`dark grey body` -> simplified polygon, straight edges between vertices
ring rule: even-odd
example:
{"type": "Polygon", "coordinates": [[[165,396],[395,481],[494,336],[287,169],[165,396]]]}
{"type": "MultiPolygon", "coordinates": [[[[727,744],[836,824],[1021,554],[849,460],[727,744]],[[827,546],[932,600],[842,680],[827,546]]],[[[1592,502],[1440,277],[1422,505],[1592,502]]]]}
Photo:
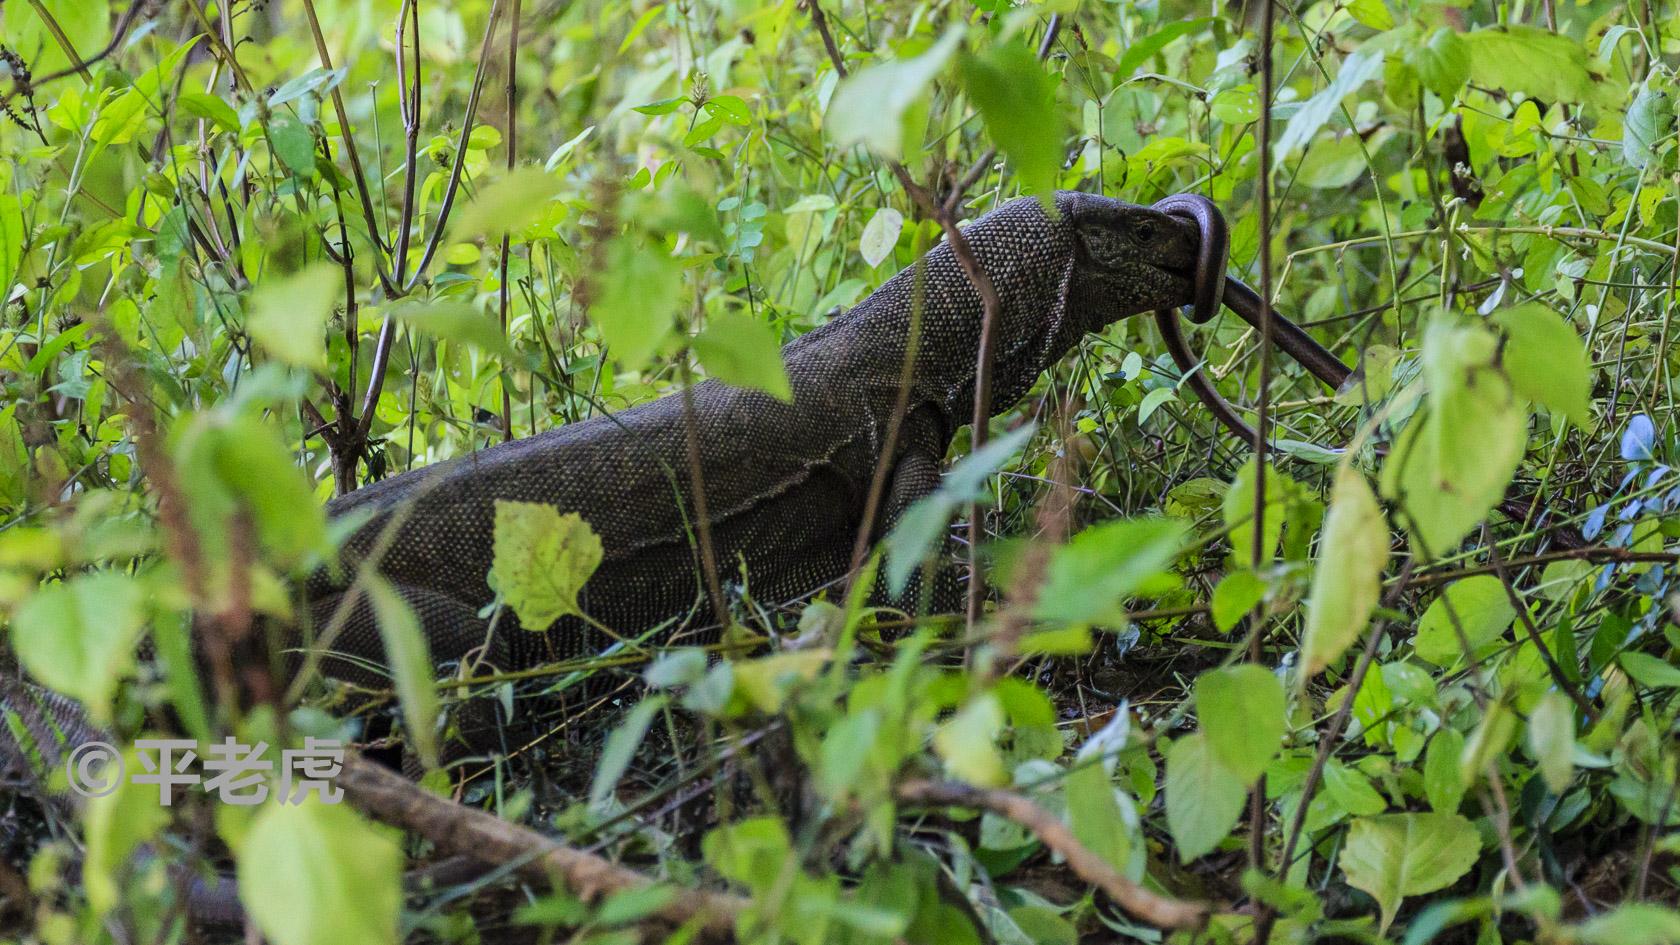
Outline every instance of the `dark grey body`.
{"type": "MultiPolygon", "coordinates": [[[[494,597],[488,585],[495,500],[539,501],[581,515],[603,539],[604,559],[581,599],[587,613],[626,636],[696,611],[703,588],[691,525],[693,510],[683,401],[674,394],[608,417],[598,417],[367,486],[330,503],[330,515],[371,515],[346,545],[341,575],[316,574],[307,587],[314,626],[330,624],[357,569],[372,563],[418,611],[436,660],[451,660],[486,643],[487,624],[476,613],[494,597]],[[383,554],[371,559],[394,515],[402,519],[383,554]]],[[[792,403],[707,380],[693,390],[703,476],[720,574],[726,583],[745,571],[755,599],[777,602],[807,594],[845,573],[895,403],[908,338],[915,267],[898,274],[852,310],[787,345],[782,353],[793,392],[792,403]]],[[[1188,302],[1196,236],[1192,225],[1149,209],[1076,193],[1062,193],[1050,215],[1033,199],[1016,200],[972,223],[964,233],[1000,296],[993,403],[1000,412],[1023,396],[1041,373],[1089,332],[1124,316],[1188,302]]],[[[892,472],[877,533],[897,512],[938,485],[939,467],[955,431],[969,419],[983,306],[948,243],[926,255],[921,344],[904,428],[887,461],[892,472]]],[[[607,641],[574,618],[564,618],[542,634],[520,629],[510,614],[500,622],[485,656],[504,671],[593,652],[607,641]]],[[[378,629],[366,603],[354,606],[331,650],[381,664],[378,629]]]]}

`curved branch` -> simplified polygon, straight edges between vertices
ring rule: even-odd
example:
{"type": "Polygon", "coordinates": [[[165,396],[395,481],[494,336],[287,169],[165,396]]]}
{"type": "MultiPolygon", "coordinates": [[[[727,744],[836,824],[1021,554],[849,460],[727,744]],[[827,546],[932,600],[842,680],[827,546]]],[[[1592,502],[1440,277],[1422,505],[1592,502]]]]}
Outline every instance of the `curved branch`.
{"type": "Polygon", "coordinates": [[[1082,880],[1102,890],[1130,915],[1162,929],[1195,930],[1204,926],[1213,908],[1207,903],[1173,898],[1148,890],[1119,873],[1112,865],[1085,846],[1062,821],[1026,797],[1005,790],[978,788],[958,783],[915,780],[901,784],[896,793],[900,802],[968,807],[985,810],[1025,827],[1047,847],[1061,856],[1082,880]]]}
{"type": "MultiPolygon", "coordinates": [[[[641,874],[476,809],[465,807],[423,790],[418,785],[356,753],[348,753],[336,783],[354,805],[376,820],[420,834],[446,853],[465,856],[489,865],[515,864],[515,871],[536,882],[556,882],[586,902],[596,902],[615,892],[649,886],[655,881],[641,874]]],[[[750,905],[745,899],[724,893],[676,888],[672,898],[652,915],[675,926],[700,918],[702,939],[720,941],[732,939],[736,917],[750,905]]]]}

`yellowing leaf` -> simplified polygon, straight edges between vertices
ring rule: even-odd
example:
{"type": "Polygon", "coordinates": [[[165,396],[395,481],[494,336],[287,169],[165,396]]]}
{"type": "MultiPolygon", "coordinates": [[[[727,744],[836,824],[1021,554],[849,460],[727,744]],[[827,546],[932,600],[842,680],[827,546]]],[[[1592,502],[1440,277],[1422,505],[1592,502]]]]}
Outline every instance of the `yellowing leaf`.
{"type": "Polygon", "coordinates": [[[495,500],[493,558],[489,576],[491,584],[517,615],[523,628],[536,632],[544,631],[562,616],[582,614],[577,601],[578,594],[603,560],[603,548],[599,538],[577,512],[561,515],[556,507],[549,504],[495,500]]]}
{"type": "Polygon", "coordinates": [[[1341,858],[1341,867],[1349,884],[1372,895],[1383,912],[1379,934],[1385,934],[1403,898],[1443,889],[1457,881],[1476,863],[1480,849],[1480,837],[1468,820],[1456,814],[1408,813],[1356,819],[1352,822],[1341,858]]]}
{"type": "Polygon", "coordinates": [[[401,881],[402,854],[390,831],[370,825],[348,806],[311,799],[297,805],[270,803],[257,816],[238,854],[239,895],[259,928],[276,945],[318,945],[330,942],[355,942],[370,945],[394,945],[398,940],[398,919],[402,900],[401,881]]]}
{"type": "Polygon", "coordinates": [[[259,345],[281,362],[297,367],[320,371],[326,366],[324,329],[336,303],[342,298],[344,287],[342,271],[329,263],[319,262],[281,280],[264,282],[251,295],[246,329],[259,345]]]}
{"type": "Polygon", "coordinates": [[[1337,470],[1307,610],[1302,662],[1304,679],[1321,671],[1338,658],[1360,636],[1379,600],[1381,577],[1389,559],[1389,534],[1386,520],[1364,476],[1346,465],[1337,470]]]}
{"type": "Polygon", "coordinates": [[[1203,672],[1195,684],[1196,708],[1203,736],[1215,757],[1245,785],[1253,784],[1276,753],[1287,730],[1286,699],[1282,683],[1270,672],[1254,663],[1203,672]]]}
{"type": "Polygon", "coordinates": [[[768,324],[746,312],[727,312],[714,317],[702,332],[692,340],[691,345],[707,373],[718,380],[733,386],[760,390],[786,402],[792,402],[792,390],[782,359],[778,340],[768,324]]]}

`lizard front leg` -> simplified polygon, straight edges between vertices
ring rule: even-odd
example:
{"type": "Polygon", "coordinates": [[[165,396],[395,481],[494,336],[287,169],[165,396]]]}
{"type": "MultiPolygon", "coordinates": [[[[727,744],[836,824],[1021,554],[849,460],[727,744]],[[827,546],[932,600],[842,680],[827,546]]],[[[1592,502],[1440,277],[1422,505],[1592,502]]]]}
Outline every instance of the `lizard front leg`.
{"type": "MultiPolygon", "coordinates": [[[[427,645],[432,666],[467,664],[471,676],[510,668],[506,627],[491,628],[488,621],[479,617],[476,609],[447,594],[425,588],[400,584],[393,586],[413,612],[427,645]]],[[[375,609],[366,593],[343,592],[312,600],[310,610],[318,636],[336,625],[340,628],[320,653],[319,667],[324,675],[372,690],[390,688],[389,660],[375,609]]],[[[463,736],[474,752],[496,747],[494,705],[487,700],[473,700],[456,719],[463,736]]]]}
{"type": "MultiPolygon", "coordinates": [[[[896,608],[911,614],[923,612],[924,590],[927,598],[925,608],[928,613],[961,613],[965,598],[964,588],[955,559],[953,544],[948,535],[931,557],[931,565],[917,568],[901,593],[892,594],[884,575],[879,576],[872,596],[874,604],[896,608]]],[[[902,454],[896,463],[890,477],[881,535],[890,534],[912,505],[936,491],[941,483],[940,459],[927,450],[913,448],[902,454]]]]}

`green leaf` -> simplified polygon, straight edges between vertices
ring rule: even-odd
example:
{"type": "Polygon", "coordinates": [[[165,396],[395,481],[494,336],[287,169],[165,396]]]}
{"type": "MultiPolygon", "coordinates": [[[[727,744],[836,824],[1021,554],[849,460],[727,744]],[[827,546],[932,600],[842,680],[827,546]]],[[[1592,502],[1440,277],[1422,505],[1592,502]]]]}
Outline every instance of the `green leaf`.
{"type": "Polygon", "coordinates": [[[642,741],[651,723],[669,700],[663,695],[655,695],[643,699],[634,706],[620,724],[607,736],[596,764],[589,796],[589,808],[601,815],[611,814],[607,802],[642,741]]]}
{"type": "Polygon", "coordinates": [[[1618,662],[1627,675],[1642,686],[1649,689],[1680,688],[1680,668],[1660,658],[1639,652],[1624,652],[1617,657],[1618,662]]]}
{"type": "Polygon", "coordinates": [[[1468,49],[1471,76],[1478,85],[1521,93],[1549,102],[1582,103],[1592,95],[1593,79],[1588,71],[1586,50],[1579,42],[1565,34],[1528,26],[1482,29],[1463,34],[1462,39],[1468,49]]]}
{"type": "Polygon", "coordinates": [[[347,805],[323,803],[312,798],[300,804],[269,804],[257,815],[238,853],[239,895],[259,929],[276,945],[318,945],[326,942],[397,943],[401,898],[401,850],[389,831],[369,824],[347,805]]]}
{"type": "Polygon", "coordinates": [[[889,207],[883,207],[874,212],[860,238],[860,252],[865,262],[872,268],[877,267],[891,255],[902,231],[904,221],[901,212],[889,207]]]}
{"type": "Polygon", "coordinates": [[[933,739],[933,747],[944,762],[946,770],[956,779],[975,786],[990,787],[1008,783],[1009,778],[996,742],[1004,724],[1004,712],[995,694],[989,692],[972,699],[936,730],[933,739]]]}
{"type": "Polygon", "coordinates": [[[1628,110],[1623,123],[1623,156],[1628,164],[1637,169],[1643,169],[1656,157],[1659,147],[1671,135],[1676,117],[1672,95],[1662,83],[1658,73],[1652,72],[1646,79],[1628,110]]]}
{"type": "Polygon", "coordinates": [[[1214,849],[1235,827],[1245,804],[1247,792],[1242,781],[1218,761],[1213,749],[1201,733],[1181,738],[1173,744],[1167,756],[1166,803],[1169,830],[1177,846],[1180,861],[1187,863],[1214,849]]]}
{"type": "Polygon", "coordinates": [[[1471,648],[1471,654],[1478,657],[1487,653],[1516,617],[1503,584],[1497,576],[1477,575],[1452,582],[1426,610],[1419,623],[1413,646],[1418,657],[1438,666],[1452,667],[1464,659],[1464,650],[1458,634],[1462,631],[1471,648]]]}
{"type": "Polygon", "coordinates": [[[1384,54],[1379,50],[1361,48],[1348,55],[1331,83],[1315,94],[1292,115],[1277,142],[1274,163],[1279,165],[1290,152],[1306,146],[1338,111],[1341,101],[1368,81],[1381,75],[1384,54]]]}
{"type": "Polygon", "coordinates": [[[583,614],[577,603],[578,594],[604,558],[600,539],[576,511],[563,515],[551,504],[497,500],[495,504],[493,560],[489,575],[491,585],[517,614],[522,626],[534,632],[546,631],[559,617],[583,614]]]}
{"type": "Polygon", "coordinates": [[[1448,27],[1439,27],[1423,43],[1410,45],[1405,53],[1406,62],[1413,67],[1424,86],[1449,103],[1470,78],[1470,50],[1458,32],[1448,27]]]}
{"type": "Polygon", "coordinates": [[[726,879],[754,890],[768,889],[776,883],[791,852],[791,844],[786,827],[779,818],[764,816],[741,821],[714,829],[703,839],[702,850],[705,861],[726,879]]]}
{"type": "Polygon", "coordinates": [[[28,597],[16,610],[11,621],[11,644],[24,668],[45,685],[82,703],[96,723],[107,724],[110,719],[110,701],[119,679],[134,667],[134,648],[140,636],[146,612],[145,599],[136,578],[113,571],[97,571],[71,577],[60,583],[46,585],[28,597]]]}
{"type": "MultiPolygon", "coordinates": [[[[28,64],[35,79],[70,68],[72,64],[33,5],[26,0],[4,4],[1,20],[6,46],[21,56],[28,64]]],[[[41,0],[41,5],[56,23],[84,64],[109,42],[111,14],[108,4],[83,0],[41,0]]]]}
{"type": "Polygon", "coordinates": [[[1423,360],[1428,383],[1427,414],[1410,422],[1382,467],[1381,495],[1399,505],[1414,539],[1431,558],[1450,554],[1467,533],[1498,503],[1525,451],[1527,434],[1525,405],[1493,363],[1498,341],[1484,328],[1451,315],[1437,316],[1425,330],[1423,360]]]}
{"type": "Polygon", "coordinates": [[[1504,756],[1516,733],[1516,715],[1505,703],[1492,703],[1483,713],[1460,754],[1458,769],[1460,779],[1466,787],[1472,786],[1504,756]]]}
{"type": "Polygon", "coordinates": [[[1354,19],[1366,26],[1378,31],[1390,30],[1394,25],[1393,17],[1383,0],[1351,0],[1346,9],[1354,19]]]}
{"type": "Polygon", "coordinates": [[[1350,827],[1340,863],[1349,885],[1369,893],[1383,911],[1379,934],[1385,934],[1403,898],[1436,891],[1452,885],[1474,865],[1480,852],[1480,837],[1469,821],[1455,814],[1427,813],[1408,813],[1356,819],[1350,827]]]}
{"type": "Polygon", "coordinates": [[[915,123],[906,120],[960,44],[963,33],[961,26],[953,26],[923,55],[878,64],[859,70],[840,82],[829,104],[824,120],[825,131],[835,146],[844,148],[862,144],[877,154],[890,159],[898,159],[907,147],[920,148],[920,141],[906,141],[906,126],[915,123]]]}
{"type": "Polygon", "coordinates": [[[1185,522],[1164,518],[1142,518],[1107,522],[1085,529],[1052,555],[1046,580],[1034,605],[1035,616],[1048,622],[1083,623],[1118,620],[1118,609],[1125,599],[1165,572],[1178,555],[1186,530],[1185,522]]]}
{"type": "Polygon", "coordinates": [[[1564,415],[1585,431],[1591,423],[1590,396],[1593,378],[1590,359],[1582,341],[1568,321],[1544,304],[1531,302],[1497,312],[1492,318],[1508,336],[1501,354],[1501,362],[1516,391],[1525,397],[1564,415]]]}
{"type": "Polygon", "coordinates": [[[0,298],[9,298],[12,286],[18,274],[23,257],[27,235],[20,198],[12,194],[0,194],[0,298]]]}
{"type": "Polygon", "coordinates": [[[637,238],[627,235],[616,238],[608,249],[605,269],[599,275],[599,293],[589,310],[589,316],[600,330],[612,356],[628,369],[640,368],[649,360],[670,333],[683,289],[682,271],[679,263],[667,254],[644,247],[637,238]]]}
{"type": "Polygon", "coordinates": [[[1203,31],[1215,22],[1214,18],[1204,17],[1169,22],[1153,33],[1137,39],[1126,45],[1124,52],[1112,72],[1113,77],[1119,80],[1129,79],[1137,69],[1162,50],[1179,38],[1203,31]]]}
{"type": "Polygon", "coordinates": [[[1263,580],[1247,569],[1230,571],[1216,586],[1211,597],[1210,605],[1211,613],[1216,629],[1227,634],[1262,602],[1267,588],[1263,580]]]}
{"type": "Polygon", "coordinates": [[[325,326],[335,307],[342,300],[345,289],[343,271],[329,263],[318,262],[280,280],[266,280],[254,290],[250,298],[246,327],[254,340],[276,359],[288,365],[317,371],[326,369],[325,326]]]}
{"type": "Polygon", "coordinates": [[[1555,795],[1561,796],[1570,783],[1573,773],[1573,758],[1575,747],[1575,725],[1574,710],[1570,701],[1563,693],[1553,690],[1545,693],[1530,712],[1527,731],[1528,745],[1549,790],[1555,795]]]}
{"type": "Polygon", "coordinates": [[[1114,786],[1102,764],[1087,764],[1073,768],[1066,777],[1065,794],[1069,822],[1074,833],[1084,845],[1124,875],[1130,872],[1133,847],[1126,814],[1117,798],[1114,786]]]}
{"type": "Polygon", "coordinates": [[[242,129],[242,124],[236,111],[223,98],[193,89],[183,89],[176,100],[178,109],[187,114],[208,120],[227,132],[236,134],[242,129]]]}
{"type": "Polygon", "coordinates": [[[793,397],[776,335],[768,324],[745,311],[728,311],[713,317],[701,333],[692,339],[691,345],[708,375],[733,386],[759,390],[785,402],[791,402],[793,397]]]}
{"type": "Polygon", "coordinates": [[[376,573],[363,574],[361,579],[372,603],[386,659],[403,712],[407,733],[424,765],[431,769],[438,764],[436,722],[440,711],[438,691],[434,685],[434,670],[425,635],[412,608],[395,587],[376,573]]]}
{"type": "Polygon", "coordinates": [[[1387,802],[1362,773],[1334,759],[1330,759],[1324,770],[1324,785],[1328,794],[1342,809],[1355,816],[1369,816],[1379,814],[1388,808],[1387,802]]]}
{"type": "Polygon", "coordinates": [[[1468,788],[1460,773],[1459,764],[1465,745],[1464,737],[1456,729],[1444,728],[1437,732],[1430,741],[1425,757],[1424,772],[1425,794],[1434,812],[1443,814],[1456,813],[1468,788]]]}
{"type": "Polygon", "coordinates": [[[266,126],[270,146],[282,165],[294,175],[306,179],[312,178],[316,175],[315,156],[315,141],[312,130],[289,114],[280,112],[266,126]]]}
{"type": "Polygon", "coordinates": [[[979,110],[988,135],[1014,167],[1025,191],[1046,200],[1053,191],[1061,167],[1065,126],[1055,103],[1056,83],[1046,74],[1033,51],[1018,40],[987,48],[982,54],[964,57],[961,70],[966,91],[979,110]]]}
{"type": "Polygon", "coordinates": [[[1671,908],[1653,903],[1636,902],[1624,904],[1581,923],[1576,929],[1578,940],[1586,945],[1675,945],[1680,942],[1680,913],[1671,908]]]}
{"type": "Polygon", "coordinates": [[[469,203],[452,219],[449,237],[452,241],[464,241],[481,236],[494,241],[507,234],[517,234],[543,217],[560,187],[560,179],[538,167],[521,167],[480,189],[469,203]]]}
{"type": "Polygon", "coordinates": [[[1359,638],[1379,600],[1382,576],[1389,559],[1389,534],[1387,521],[1364,476],[1346,465],[1338,469],[1325,524],[1307,610],[1302,659],[1304,680],[1328,667],[1359,638]]]}
{"type": "MultiPolygon", "coordinates": [[[[1256,463],[1251,460],[1241,467],[1222,499],[1222,515],[1231,549],[1231,560],[1235,566],[1248,566],[1253,559],[1256,470],[1256,463]]],[[[1299,486],[1267,463],[1265,478],[1266,507],[1263,518],[1264,534],[1261,541],[1261,561],[1265,563],[1274,560],[1285,524],[1287,495],[1299,486]]]]}
{"type": "Polygon", "coordinates": [[[96,915],[104,916],[120,904],[120,878],[131,863],[133,854],[140,844],[154,838],[170,821],[170,807],[163,802],[159,784],[122,777],[123,772],[136,773],[144,771],[137,749],[130,748],[122,755],[119,768],[106,767],[84,784],[116,783],[112,792],[88,799],[82,823],[88,851],[82,865],[82,877],[89,905],[96,915]]]}
{"type": "Polygon", "coordinates": [[[1253,784],[1276,754],[1288,729],[1285,692],[1282,684],[1274,674],[1259,665],[1242,664],[1203,673],[1195,684],[1196,707],[1203,735],[1216,758],[1246,786],[1253,784]]]}
{"type": "Polygon", "coordinates": [[[408,301],[394,305],[390,311],[391,317],[415,331],[440,340],[462,343],[505,359],[518,358],[501,327],[494,318],[468,302],[442,301],[425,302],[408,301]]]}

